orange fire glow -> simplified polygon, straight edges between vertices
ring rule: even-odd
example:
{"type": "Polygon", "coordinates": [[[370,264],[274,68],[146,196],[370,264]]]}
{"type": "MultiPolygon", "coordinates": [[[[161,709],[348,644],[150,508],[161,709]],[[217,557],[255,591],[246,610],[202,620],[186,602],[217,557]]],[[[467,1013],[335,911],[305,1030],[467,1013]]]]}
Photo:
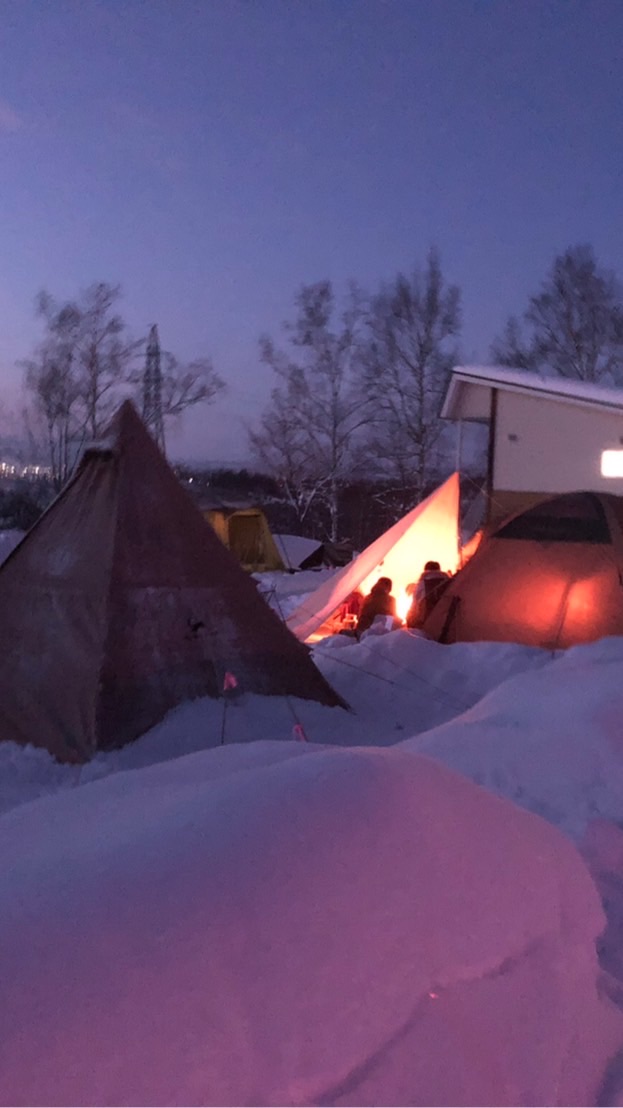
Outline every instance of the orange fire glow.
{"type": "Polygon", "coordinates": [[[412,597],[403,589],[396,597],[396,606],[397,616],[404,621],[411,605],[412,597]]]}

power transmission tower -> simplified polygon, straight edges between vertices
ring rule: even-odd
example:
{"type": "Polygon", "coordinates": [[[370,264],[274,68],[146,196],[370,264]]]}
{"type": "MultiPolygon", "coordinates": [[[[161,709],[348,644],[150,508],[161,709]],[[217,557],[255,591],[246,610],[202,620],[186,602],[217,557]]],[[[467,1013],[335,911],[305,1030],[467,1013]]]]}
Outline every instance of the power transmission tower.
{"type": "Polygon", "coordinates": [[[146,352],[146,359],[143,380],[143,419],[163,454],[165,453],[165,442],[162,409],[162,386],[161,353],[157,327],[155,323],[150,329],[146,352]]]}

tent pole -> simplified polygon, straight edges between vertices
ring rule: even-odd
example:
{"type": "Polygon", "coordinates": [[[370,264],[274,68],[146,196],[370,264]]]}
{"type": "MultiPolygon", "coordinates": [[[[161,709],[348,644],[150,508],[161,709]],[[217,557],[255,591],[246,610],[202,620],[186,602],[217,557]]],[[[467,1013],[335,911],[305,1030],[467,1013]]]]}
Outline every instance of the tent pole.
{"type": "MultiPolygon", "coordinates": [[[[463,420],[459,418],[458,425],[457,439],[456,460],[456,469],[459,479],[459,490],[460,488],[462,453],[463,425],[463,420]]],[[[459,495],[459,511],[457,521],[457,537],[459,556],[459,568],[462,568],[463,564],[461,523],[460,500],[460,492],[459,495]]]]}
{"type": "Polygon", "coordinates": [[[487,459],[487,484],[486,521],[487,526],[491,523],[492,509],[495,475],[494,471],[495,465],[495,456],[497,429],[497,416],[498,390],[492,387],[490,401],[489,436],[487,459]]]}
{"type": "Polygon", "coordinates": [[[458,424],[456,459],[456,465],[455,467],[460,477],[461,471],[462,453],[463,419],[459,419],[458,424]]]}

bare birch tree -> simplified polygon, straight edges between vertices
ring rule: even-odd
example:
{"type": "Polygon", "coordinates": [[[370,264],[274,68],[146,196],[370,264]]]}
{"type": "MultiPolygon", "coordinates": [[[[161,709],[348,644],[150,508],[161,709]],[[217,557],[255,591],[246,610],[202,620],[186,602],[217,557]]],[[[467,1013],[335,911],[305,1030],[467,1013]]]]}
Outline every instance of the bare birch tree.
{"type": "Polygon", "coordinates": [[[593,383],[605,380],[615,384],[623,382],[623,291],[614,273],[600,266],[590,246],[575,246],[556,257],[540,291],[531,297],[522,318],[525,338],[520,324],[514,317],[507,323],[504,334],[492,344],[492,357],[500,364],[543,370],[593,383]]]}
{"type": "MultiPolygon", "coordinates": [[[[47,326],[45,337],[32,358],[22,363],[25,373],[25,385],[32,395],[35,421],[42,425],[54,487],[59,490],[70,475],[74,460],[73,443],[83,428],[83,417],[79,407],[80,390],[76,366],[80,321],[79,314],[69,305],[54,316],[53,325],[47,326]]],[[[40,315],[46,310],[47,304],[40,302],[39,311],[40,315]]]]}
{"type": "MultiPolygon", "coordinates": [[[[133,339],[119,310],[122,289],[118,286],[96,281],[73,300],[58,303],[48,292],[41,292],[36,300],[36,314],[43,323],[44,335],[32,358],[24,362],[26,387],[32,398],[36,421],[43,426],[55,486],[59,488],[66,481],[86,440],[100,438],[118,403],[142,381],[143,367],[139,364],[146,339],[133,339]]],[[[225,386],[208,359],[198,360],[184,366],[170,354],[165,354],[162,378],[162,419],[171,420],[196,403],[211,401],[225,386]]]]}
{"type": "Polygon", "coordinates": [[[278,382],[258,429],[250,433],[250,444],[255,455],[281,484],[301,523],[312,504],[321,502],[327,510],[329,538],[334,541],[339,537],[339,492],[357,464],[360,435],[370,418],[369,404],[361,386],[360,337],[359,333],[362,317],[356,294],[352,291],[347,309],[339,314],[331,282],[325,281],[303,287],[296,297],[296,315],[293,322],[284,325],[287,347],[281,350],[267,336],[261,340],[261,358],[275,373],[278,382]]]}
{"type": "Polygon", "coordinates": [[[91,439],[98,438],[108,423],[119,400],[120,389],[126,384],[132,364],[142,343],[129,337],[126,324],[116,309],[121,296],[121,286],[98,282],[86,289],[77,303],[76,308],[80,316],[80,334],[78,350],[78,378],[86,432],[91,439]]]}
{"type": "Polygon", "coordinates": [[[266,470],[277,478],[287,503],[293,510],[299,524],[304,525],[309,511],[318,495],[322,482],[318,477],[315,466],[311,465],[307,447],[306,436],[293,418],[290,390],[286,387],[278,387],[272,390],[270,405],[262,417],[259,429],[248,432],[252,452],[266,470]]]}
{"type": "Polygon", "coordinates": [[[164,362],[162,378],[162,413],[165,421],[176,418],[189,408],[201,403],[209,403],[225,390],[225,383],[216,371],[209,358],[197,359],[189,363],[180,363],[174,355],[164,351],[163,358],[164,362]]]}
{"type": "Polygon", "coordinates": [[[375,409],[374,432],[371,449],[382,472],[412,497],[412,489],[422,498],[438,467],[440,440],[443,428],[440,411],[449,371],[456,358],[455,342],[461,325],[460,293],[458,287],[445,283],[437,253],[431,249],[424,269],[414,269],[410,277],[400,274],[373,299],[370,307],[367,382],[375,409]]]}
{"type": "Polygon", "coordinates": [[[129,368],[139,346],[128,337],[126,324],[116,310],[121,293],[119,287],[99,282],[84,290],[77,299],[59,303],[47,292],[41,292],[36,299],[36,314],[44,324],[44,336],[31,359],[25,362],[25,384],[32,397],[36,415],[44,426],[53,481],[58,489],[67,479],[87,438],[97,438],[108,422],[128,377],[129,368]]]}

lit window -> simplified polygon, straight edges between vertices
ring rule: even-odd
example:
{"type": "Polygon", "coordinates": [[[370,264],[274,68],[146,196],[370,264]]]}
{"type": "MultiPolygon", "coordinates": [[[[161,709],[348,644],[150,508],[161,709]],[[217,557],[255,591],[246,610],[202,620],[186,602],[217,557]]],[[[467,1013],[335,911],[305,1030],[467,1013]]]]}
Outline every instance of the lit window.
{"type": "Polygon", "coordinates": [[[601,475],[608,478],[623,478],[623,450],[614,450],[613,449],[603,451],[601,457],[601,475]]]}

